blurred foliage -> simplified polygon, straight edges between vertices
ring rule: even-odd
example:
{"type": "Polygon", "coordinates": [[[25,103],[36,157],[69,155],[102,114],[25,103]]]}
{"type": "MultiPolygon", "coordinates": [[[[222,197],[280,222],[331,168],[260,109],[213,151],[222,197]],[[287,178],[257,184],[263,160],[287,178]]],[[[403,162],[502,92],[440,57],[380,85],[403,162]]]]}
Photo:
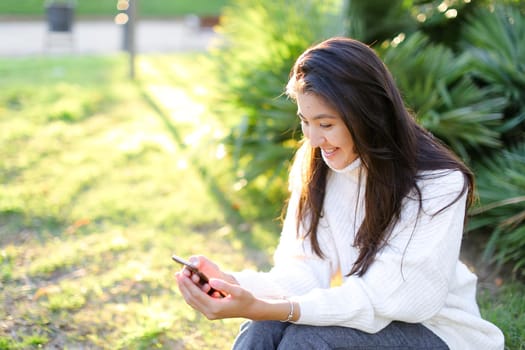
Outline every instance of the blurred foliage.
{"type": "Polygon", "coordinates": [[[428,129],[454,149],[463,159],[469,159],[473,150],[478,150],[483,147],[500,147],[499,134],[496,128],[500,125],[501,111],[507,100],[501,97],[490,97],[491,89],[478,87],[469,74],[470,69],[470,62],[467,55],[457,55],[450,49],[441,44],[433,44],[422,32],[417,32],[397,46],[390,45],[383,55],[384,61],[391,71],[410,108],[417,112],[418,122],[428,129]]]}
{"type": "Polygon", "coordinates": [[[418,29],[424,33],[435,43],[440,43],[457,50],[458,40],[463,27],[465,26],[467,18],[479,8],[488,6],[492,0],[449,0],[445,1],[439,0],[413,0],[412,14],[418,23],[418,29]]]}
{"type": "Polygon", "coordinates": [[[525,142],[514,147],[503,151],[492,158],[485,158],[476,170],[478,195],[480,203],[472,212],[473,217],[470,223],[470,230],[483,228],[493,231],[485,252],[485,258],[500,265],[507,263],[513,263],[514,272],[521,277],[525,277],[525,142]]]}
{"type": "Polygon", "coordinates": [[[495,95],[505,97],[507,101],[504,116],[504,123],[499,129],[504,135],[503,140],[508,146],[524,140],[525,123],[525,16],[518,8],[510,7],[496,6],[495,9],[482,8],[477,10],[469,19],[468,25],[464,29],[462,40],[463,47],[472,56],[471,63],[472,74],[481,86],[489,86],[495,95]]]}
{"type": "Polygon", "coordinates": [[[460,31],[466,22],[466,18],[478,8],[485,5],[490,1],[486,0],[465,1],[461,0],[392,0],[387,3],[383,0],[344,0],[347,15],[346,26],[346,32],[355,38],[371,45],[393,39],[402,32],[406,37],[417,31],[424,33],[434,43],[441,43],[452,48],[456,46],[460,31]]]}
{"type": "Polygon", "coordinates": [[[473,211],[472,229],[481,228],[492,233],[485,252],[486,258],[501,265],[505,263],[512,265],[515,274],[524,276],[525,254],[525,101],[525,12],[516,7],[499,5],[478,10],[469,19],[462,36],[461,45],[470,57],[471,75],[479,86],[490,89],[490,96],[505,99],[502,123],[496,130],[501,134],[500,140],[503,147],[480,155],[474,164],[478,180],[480,204],[473,211]]]}
{"type": "MultiPolygon", "coordinates": [[[[295,105],[282,97],[292,63],[304,49],[325,38],[343,33],[372,45],[390,68],[404,96],[408,107],[413,110],[419,122],[444,141],[473,167],[488,158],[498,160],[512,146],[524,141],[525,97],[525,44],[524,3],[514,0],[481,0],[475,1],[453,0],[394,0],[387,3],[381,0],[313,1],[302,2],[287,0],[268,2],[249,0],[233,2],[226,8],[219,28],[225,41],[215,54],[221,94],[220,102],[224,123],[231,130],[226,142],[237,165],[240,186],[245,192],[258,191],[262,199],[279,206],[285,194],[286,170],[300,135],[295,118],[295,105]]],[[[500,218],[503,223],[518,213],[507,209],[500,218]]],[[[484,225],[484,230],[494,230],[494,236],[499,237],[497,225],[484,225]]],[[[494,173],[500,182],[507,182],[504,172],[494,173]]],[[[503,248],[495,237],[492,252],[503,248]]],[[[508,261],[519,262],[524,253],[519,257],[513,255],[508,261]]],[[[490,200],[480,191],[482,204],[490,200]]],[[[525,241],[525,234],[517,233],[518,240],[525,241]]],[[[484,178],[485,167],[480,167],[479,176],[484,178]]]]}
{"type": "Polygon", "coordinates": [[[338,1],[312,1],[286,0],[271,2],[260,0],[244,0],[235,2],[225,8],[218,31],[227,39],[221,48],[215,52],[222,95],[218,104],[223,110],[219,111],[223,116],[224,122],[232,128],[228,143],[236,161],[240,186],[249,182],[256,188],[265,192],[265,198],[272,198],[274,194],[281,199],[289,159],[300,135],[296,131],[297,122],[295,114],[296,107],[282,95],[291,66],[299,54],[312,43],[343,32],[338,1]]]}
{"type": "Polygon", "coordinates": [[[380,0],[344,0],[345,7],[346,19],[345,23],[346,27],[346,33],[351,33],[354,38],[368,44],[372,44],[379,41],[390,39],[401,32],[411,32],[417,29],[417,24],[410,12],[412,5],[412,1],[400,0],[391,0],[386,7],[385,2],[380,0]]]}

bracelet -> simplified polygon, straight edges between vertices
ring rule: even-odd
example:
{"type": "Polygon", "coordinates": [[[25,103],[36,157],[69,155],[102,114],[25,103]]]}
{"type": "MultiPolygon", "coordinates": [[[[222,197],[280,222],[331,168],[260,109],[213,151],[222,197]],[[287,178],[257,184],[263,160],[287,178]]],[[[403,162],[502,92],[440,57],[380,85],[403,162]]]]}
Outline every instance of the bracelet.
{"type": "Polygon", "coordinates": [[[279,322],[289,322],[293,319],[294,313],[294,304],[291,300],[287,299],[284,299],[288,301],[290,306],[290,310],[286,320],[282,320],[279,322]]]}

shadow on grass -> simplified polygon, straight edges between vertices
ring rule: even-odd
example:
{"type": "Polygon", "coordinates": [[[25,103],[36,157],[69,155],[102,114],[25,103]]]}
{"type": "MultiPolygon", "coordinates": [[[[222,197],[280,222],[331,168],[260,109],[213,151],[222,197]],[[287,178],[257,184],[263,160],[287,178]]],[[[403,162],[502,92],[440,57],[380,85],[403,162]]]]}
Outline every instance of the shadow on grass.
{"type": "Polygon", "coordinates": [[[29,216],[21,210],[5,210],[0,212],[0,246],[4,246],[10,243],[18,245],[29,239],[30,236],[42,242],[49,238],[45,235],[59,236],[67,225],[65,221],[59,220],[56,216],[52,215],[43,216],[33,215],[29,216]],[[46,228],[45,233],[40,230],[41,226],[46,228]]]}

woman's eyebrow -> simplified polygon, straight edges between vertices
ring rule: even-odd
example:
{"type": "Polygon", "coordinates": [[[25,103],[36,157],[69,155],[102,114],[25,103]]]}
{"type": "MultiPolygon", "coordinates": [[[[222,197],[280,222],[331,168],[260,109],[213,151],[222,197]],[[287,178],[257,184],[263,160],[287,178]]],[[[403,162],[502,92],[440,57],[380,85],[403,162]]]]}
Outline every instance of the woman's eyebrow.
{"type": "MultiPolygon", "coordinates": [[[[322,114],[317,115],[312,118],[312,120],[325,119],[337,119],[337,117],[333,115],[321,113],[322,114]]],[[[297,112],[297,116],[302,119],[307,119],[299,112],[297,112]]]]}

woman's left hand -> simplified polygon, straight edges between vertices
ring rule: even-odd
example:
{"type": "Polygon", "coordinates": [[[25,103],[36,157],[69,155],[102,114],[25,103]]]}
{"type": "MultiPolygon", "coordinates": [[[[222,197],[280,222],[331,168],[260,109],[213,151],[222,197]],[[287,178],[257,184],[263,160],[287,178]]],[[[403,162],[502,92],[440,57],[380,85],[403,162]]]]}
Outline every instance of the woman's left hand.
{"type": "Polygon", "coordinates": [[[185,300],[191,307],[200,312],[210,320],[238,317],[242,317],[252,319],[257,319],[257,305],[263,301],[256,298],[249,292],[238,285],[228,283],[227,281],[212,278],[209,282],[210,286],[224,293],[226,297],[221,298],[210,296],[203,291],[184,273],[178,271],[176,278],[180,291],[185,300]]]}

